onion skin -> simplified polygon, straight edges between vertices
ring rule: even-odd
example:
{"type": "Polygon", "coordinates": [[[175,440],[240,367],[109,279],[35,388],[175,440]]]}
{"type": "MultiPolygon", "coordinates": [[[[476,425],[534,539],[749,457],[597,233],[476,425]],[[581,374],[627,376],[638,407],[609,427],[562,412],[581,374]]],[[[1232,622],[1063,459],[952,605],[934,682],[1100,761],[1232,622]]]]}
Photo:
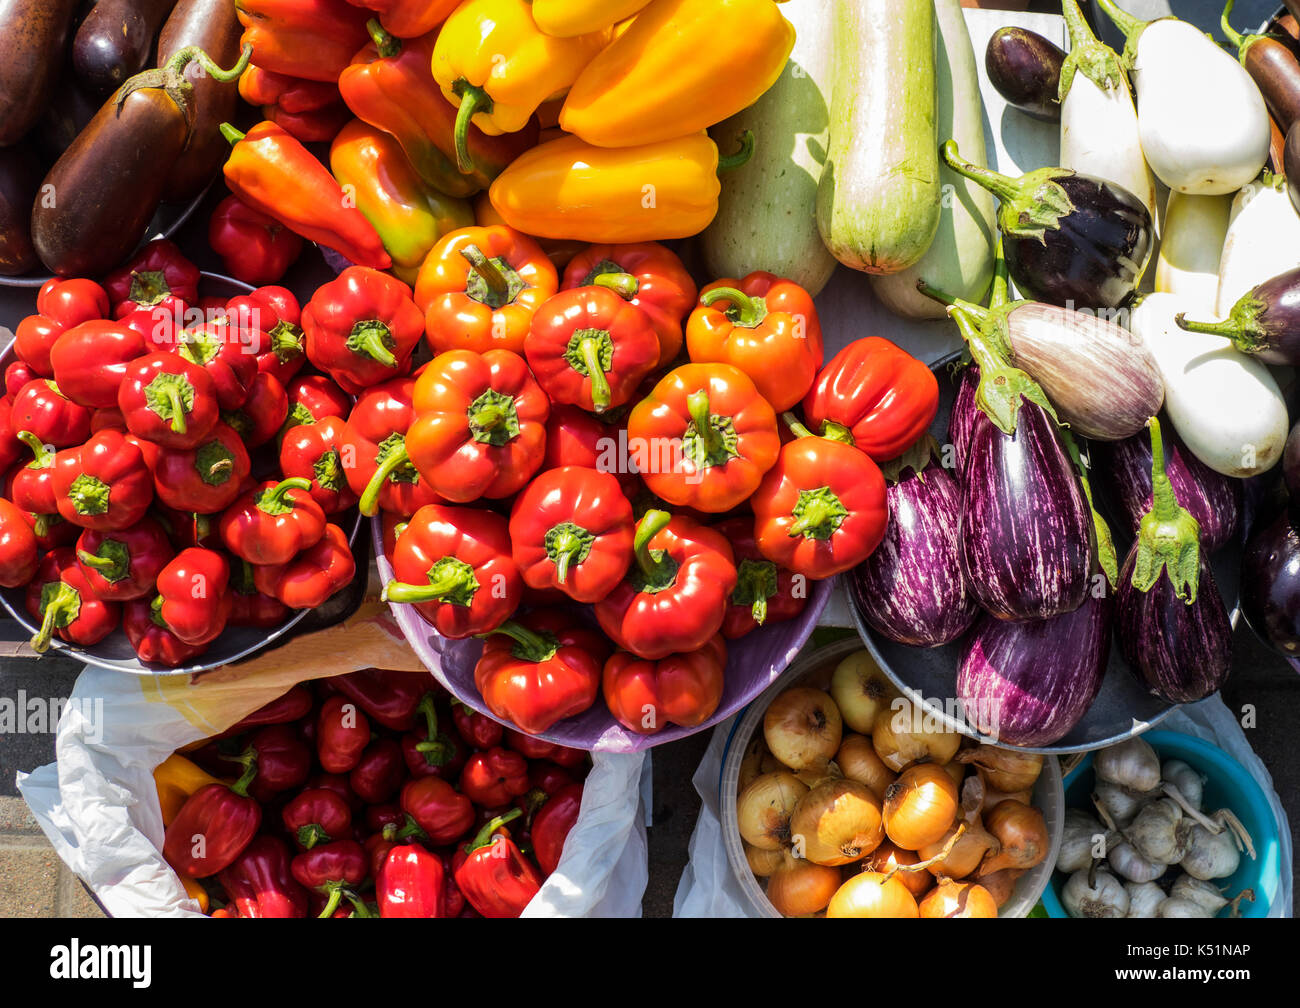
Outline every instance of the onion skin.
{"type": "Polygon", "coordinates": [[[973,623],[979,608],[968,588],[962,566],[960,540],[961,490],[946,470],[931,461],[920,475],[908,468],[897,483],[888,484],[887,497],[890,518],[883,540],[869,558],[850,573],[849,589],[864,619],[879,633],[896,643],[931,648],[957,640],[973,623]]]}
{"type": "Polygon", "coordinates": [[[921,900],[918,910],[921,918],[997,918],[998,905],[992,895],[980,884],[942,881],[921,900]]]}
{"type": "Polygon", "coordinates": [[[790,772],[780,771],[760,776],[737,796],[737,815],[742,838],[751,845],[761,850],[775,850],[789,842],[789,819],[803,794],[809,789],[806,785],[790,772]]]}
{"type": "MultiPolygon", "coordinates": [[[[976,822],[966,823],[966,829],[945,858],[929,866],[927,870],[936,877],[941,876],[957,879],[963,879],[975,872],[989,852],[996,853],[1000,847],[995,837],[988,833],[976,818],[976,822]]],[[[961,824],[958,820],[938,841],[925,845],[917,852],[923,860],[929,860],[939,855],[961,824]]]]}
{"type": "Polygon", "coordinates": [[[867,786],[882,801],[884,792],[896,778],[896,773],[887,767],[876,752],[868,736],[849,732],[844,736],[834,761],[845,777],[867,786]]]}
{"type": "Polygon", "coordinates": [[[829,695],[823,691],[804,687],[795,687],[780,694],[773,700],[764,717],[764,735],[769,751],[786,766],[797,771],[825,765],[839,748],[842,732],[842,719],[837,706],[829,695]]]}
{"type": "Polygon", "coordinates": [[[1004,868],[1027,870],[1039,864],[1049,853],[1050,839],[1042,813],[1038,809],[1013,800],[1005,800],[994,807],[985,817],[985,827],[999,842],[1000,850],[985,860],[980,869],[980,874],[988,874],[1004,868]]]}
{"type": "Polygon", "coordinates": [[[1029,301],[1010,311],[1006,327],[1015,363],[1038,382],[1062,418],[1077,433],[1093,439],[1115,441],[1144,430],[1147,418],[1159,411],[1164,398],[1164,383],[1154,357],[1141,339],[1105,317],[1029,301]]]}
{"type": "Polygon", "coordinates": [[[957,672],[955,692],[967,719],[978,731],[1007,745],[1034,747],[1049,746],[1067,735],[1082,718],[1100,691],[1109,659],[1114,603],[1109,591],[1096,598],[1090,593],[1077,609],[1045,620],[1010,622],[984,615],[967,641],[957,672]]]}
{"type": "Polygon", "coordinates": [[[875,872],[862,872],[848,879],[837,891],[827,907],[827,918],[919,918],[919,912],[916,900],[906,886],[895,877],[885,882],[885,875],[875,872]]]}
{"type": "Polygon", "coordinates": [[[1032,788],[1041,774],[1045,758],[1040,754],[1018,752],[989,745],[980,745],[959,752],[955,760],[962,764],[972,764],[982,772],[985,780],[989,786],[1001,791],[1020,791],[1032,788]]]}
{"type": "Polygon", "coordinates": [[[999,908],[1005,905],[1014,894],[1016,885],[1024,870],[1003,868],[994,872],[977,874],[973,879],[988,891],[999,908]]]}
{"type": "Polygon", "coordinates": [[[845,778],[824,780],[802,796],[790,819],[791,839],[801,857],[816,864],[835,867],[859,860],[878,846],[883,839],[882,810],[880,801],[867,785],[845,778]]]}
{"type": "MultiPolygon", "coordinates": [[[[862,860],[863,869],[887,875],[897,867],[914,865],[922,859],[918,853],[906,850],[887,840],[862,860]]],[[[934,886],[934,877],[927,869],[916,871],[899,871],[892,877],[901,881],[918,900],[934,886]]]]}
{"type": "Polygon", "coordinates": [[[1271,523],[1255,530],[1247,543],[1242,562],[1240,605],[1242,612],[1254,632],[1267,644],[1282,655],[1293,658],[1300,655],[1300,538],[1288,513],[1284,511],[1271,523]]]}
{"type": "Polygon", "coordinates": [[[871,733],[872,744],[877,754],[889,769],[900,773],[913,763],[924,760],[943,765],[954,757],[961,743],[961,736],[940,726],[930,731],[924,730],[928,717],[908,701],[900,699],[889,709],[881,711],[871,733]]]}
{"type": "Polygon", "coordinates": [[[766,893],[774,908],[784,916],[795,917],[816,913],[826,908],[842,883],[842,877],[839,869],[822,866],[795,858],[783,851],[783,862],[768,878],[766,893]]]}
{"type": "Polygon", "coordinates": [[[949,832],[956,820],[960,805],[958,789],[951,777],[942,767],[931,764],[920,764],[905,771],[886,793],[884,807],[884,830],[891,842],[904,849],[918,851],[925,846],[935,843],[949,832]]]}

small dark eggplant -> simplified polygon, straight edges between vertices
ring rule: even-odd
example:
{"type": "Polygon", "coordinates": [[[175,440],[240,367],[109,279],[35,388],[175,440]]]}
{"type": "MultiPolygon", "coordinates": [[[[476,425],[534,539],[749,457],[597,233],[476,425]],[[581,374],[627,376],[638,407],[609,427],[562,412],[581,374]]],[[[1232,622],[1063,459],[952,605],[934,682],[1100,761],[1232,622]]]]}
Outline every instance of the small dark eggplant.
{"type": "Polygon", "coordinates": [[[42,175],[39,161],[22,145],[0,149],[0,276],[19,276],[37,267],[38,259],[30,236],[30,211],[37,194],[42,175]]]}
{"type": "Polygon", "coordinates": [[[72,58],[74,71],[79,79],[101,96],[111,93],[146,66],[152,51],[155,37],[177,0],[99,0],[80,25],[74,38],[72,58]]]}
{"type": "Polygon", "coordinates": [[[1000,95],[1010,104],[1034,118],[1058,123],[1060,117],[1059,90],[1061,69],[1066,56],[1065,52],[1049,40],[1030,30],[1014,26],[1007,26],[997,30],[990,38],[985,53],[985,67],[988,78],[1000,95]]]}
{"type": "Polygon", "coordinates": [[[30,134],[32,142],[46,161],[46,166],[52,165],[72,144],[101,108],[103,100],[90,93],[73,77],[62,81],[45,113],[30,134]]]}
{"type": "Polygon", "coordinates": [[[1284,449],[1282,462],[1283,478],[1289,498],[1300,503],[1300,421],[1291,428],[1284,449]]]}
{"type": "Polygon", "coordinates": [[[1199,527],[1190,513],[1180,505],[1166,473],[1159,421],[1151,418],[1153,506],[1145,516],[1120,574],[1117,602],[1117,622],[1121,652],[1129,666],[1151,693],[1173,703],[1191,703],[1208,697],[1223,686],[1231,671],[1231,628],[1228,615],[1199,542],[1199,527]]]}
{"type": "MultiPolygon", "coordinates": [[[[1184,447],[1172,426],[1164,426],[1165,469],[1176,498],[1198,522],[1202,547],[1209,553],[1214,553],[1236,537],[1240,524],[1243,496],[1243,481],[1212,471],[1184,447]]],[[[1129,536],[1137,535],[1142,518],[1152,507],[1152,455],[1149,437],[1145,431],[1120,441],[1091,443],[1092,476],[1110,502],[1116,506],[1121,516],[1124,533],[1129,536]]]]}
{"type": "Polygon", "coordinates": [[[1227,318],[1218,322],[1201,322],[1186,319],[1182,312],[1175,316],[1176,323],[1185,330],[1221,336],[1229,340],[1239,349],[1270,365],[1293,366],[1300,364],[1300,266],[1268,279],[1251,289],[1234,304],[1227,318]]]}
{"type": "Polygon", "coordinates": [[[1117,308],[1131,296],[1154,245],[1151,215],[1137,195],[1114,183],[1059,167],[1042,168],[1014,179],[961,160],[956,144],[950,140],[941,148],[945,161],[955,172],[981,185],[1000,199],[998,222],[1010,274],[1020,291],[1029,299],[1076,310],[1117,308]]]}
{"type": "Polygon", "coordinates": [[[1251,628],[1267,645],[1288,658],[1300,658],[1300,537],[1291,514],[1283,512],[1269,524],[1257,528],[1249,538],[1242,558],[1240,600],[1241,610],[1251,628]]]}
{"type": "Polygon", "coordinates": [[[1221,18],[1221,27],[1230,44],[1236,51],[1240,62],[1257,85],[1274,121],[1282,132],[1286,133],[1294,122],[1300,119],[1300,63],[1286,43],[1273,36],[1253,34],[1243,36],[1232,29],[1229,20],[1235,0],[1229,0],[1221,18]]]}
{"type": "Polygon", "coordinates": [[[916,458],[905,458],[895,465],[895,471],[886,471],[889,520],[884,539],[870,557],[855,569],[850,576],[850,590],[863,617],[878,632],[897,643],[931,648],[956,640],[973,624],[978,610],[974,597],[968,592],[962,568],[959,532],[961,491],[949,473],[932,460],[933,442],[927,435],[916,458]]]}
{"type": "Polygon", "coordinates": [[[66,43],[79,0],[0,0],[0,147],[16,143],[34,126],[52,99],[64,58],[66,43]]]}

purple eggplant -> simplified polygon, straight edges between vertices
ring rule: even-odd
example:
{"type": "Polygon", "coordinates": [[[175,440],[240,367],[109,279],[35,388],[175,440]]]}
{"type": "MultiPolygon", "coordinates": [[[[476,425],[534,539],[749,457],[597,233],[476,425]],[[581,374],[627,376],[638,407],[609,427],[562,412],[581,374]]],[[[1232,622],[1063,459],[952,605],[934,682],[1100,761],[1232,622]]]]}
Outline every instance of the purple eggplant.
{"type": "Polygon", "coordinates": [[[1006,26],[999,29],[990,37],[985,54],[986,74],[996,90],[1007,102],[1034,118],[1058,123],[1060,119],[1059,87],[1062,66],[1066,56],[1065,52],[1049,40],[1034,32],[1017,26],[1006,26]]]}
{"type": "Polygon", "coordinates": [[[1252,355],[1264,363],[1277,366],[1300,366],[1300,266],[1267,280],[1251,289],[1234,304],[1227,318],[1216,322],[1188,321],[1181,312],[1175,316],[1176,323],[1185,330],[1222,336],[1230,341],[1241,351],[1252,355]]]}
{"type": "Polygon", "coordinates": [[[1231,628],[1228,615],[1200,546],[1197,522],[1179,502],[1166,473],[1159,421],[1151,418],[1153,505],[1142,521],[1120,575],[1116,615],[1121,652],[1130,667],[1152,693],[1173,703],[1196,702],[1221,689],[1231,671],[1231,628]]]}
{"type": "Polygon", "coordinates": [[[1290,513],[1283,512],[1267,525],[1257,528],[1247,542],[1242,560],[1240,599],[1241,611],[1256,634],[1270,647],[1289,658],[1300,656],[1300,536],[1290,513]]]}
{"type": "Polygon", "coordinates": [[[948,472],[930,459],[930,448],[927,444],[924,458],[904,467],[888,485],[889,520],[884,539],[869,558],[852,572],[849,588],[864,618],[881,635],[898,643],[932,648],[956,640],[973,624],[978,610],[974,597],[968,592],[961,564],[958,534],[961,492],[948,472]]]}
{"type": "Polygon", "coordinates": [[[1112,595],[1105,590],[1090,594],[1076,610],[1044,620],[1010,622],[983,615],[965,645],[956,680],[956,694],[967,720],[981,733],[1011,746],[1044,747],[1061,740],[1083,717],[1099,693],[1109,659],[1114,604],[1112,595]]]}
{"type": "Polygon", "coordinates": [[[948,430],[948,437],[951,445],[955,472],[959,477],[964,473],[967,454],[971,436],[979,409],[974,400],[980,377],[978,364],[971,363],[962,369],[959,383],[950,412],[948,430]]]}
{"type": "MultiPolygon", "coordinates": [[[[1209,554],[1218,551],[1238,534],[1242,509],[1243,482],[1211,470],[1184,447],[1172,427],[1165,428],[1165,469],[1176,498],[1199,523],[1201,545],[1209,554]]],[[[1149,436],[1144,432],[1119,441],[1091,443],[1092,478],[1103,488],[1107,498],[1118,507],[1126,535],[1136,535],[1142,518],[1152,507],[1152,455],[1149,436]]]]}
{"type": "Polygon", "coordinates": [[[955,143],[950,140],[941,149],[946,163],[956,172],[987,189],[1000,199],[998,221],[1010,274],[1020,291],[1031,300],[1074,309],[1116,309],[1132,295],[1153,246],[1153,228],[1150,212],[1135,194],[1112,182],[1059,167],[1043,168],[1014,179],[961,160],[955,143]]]}
{"type": "Polygon", "coordinates": [[[1292,499],[1300,501],[1300,421],[1291,428],[1285,445],[1282,462],[1283,478],[1287,492],[1292,499]]]}

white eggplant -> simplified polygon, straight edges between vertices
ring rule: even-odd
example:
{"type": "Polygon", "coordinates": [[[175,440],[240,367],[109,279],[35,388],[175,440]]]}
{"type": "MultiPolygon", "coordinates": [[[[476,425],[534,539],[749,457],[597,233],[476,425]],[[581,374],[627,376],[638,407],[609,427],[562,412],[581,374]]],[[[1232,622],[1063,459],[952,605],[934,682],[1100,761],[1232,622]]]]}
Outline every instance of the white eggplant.
{"type": "Polygon", "coordinates": [[[1245,185],[1233,199],[1231,214],[1218,269],[1219,279],[1215,308],[1216,318],[1225,318],[1239,299],[1257,285],[1300,265],[1300,220],[1288,196],[1285,177],[1267,174],[1245,185]]]}
{"type": "Polygon", "coordinates": [[[1256,84],[1239,62],[1196,27],[1172,17],[1146,23],[1117,7],[1112,0],[1098,0],[1098,4],[1128,39],[1124,54],[1136,92],[1141,142],[1145,158],[1157,177],[1172,190],[1195,195],[1227,194],[1241,188],[1258,175],[1268,158],[1271,133],[1268,111],[1256,84]]]}
{"type": "Polygon", "coordinates": [[[1187,447],[1206,465],[1224,475],[1243,478],[1267,471],[1279,461],[1289,430],[1286,407],[1275,380],[1263,363],[1239,351],[1224,337],[1189,332],[1179,328],[1173,319],[1185,309],[1186,302],[1171,294],[1155,293],[1144,298],[1133,311],[1129,329],[1149,347],[1165,382],[1165,411],[1187,447]]]}
{"type": "Polygon", "coordinates": [[[1228,195],[1201,196],[1170,192],[1165,209],[1162,240],[1155,271],[1154,286],[1156,291],[1173,294],[1189,305],[1197,305],[1204,317],[1219,318],[1216,306],[1220,283],[1219,268],[1229,224],[1232,200],[1228,195]]]}
{"type": "Polygon", "coordinates": [[[1116,183],[1134,193],[1147,208],[1154,223],[1159,219],[1154,176],[1143,155],[1138,117],[1119,57],[1092,33],[1074,0],[1062,0],[1062,9],[1070,33],[1071,49],[1062,68],[1060,91],[1061,119],[1059,164],[1063,167],[1116,183]]]}

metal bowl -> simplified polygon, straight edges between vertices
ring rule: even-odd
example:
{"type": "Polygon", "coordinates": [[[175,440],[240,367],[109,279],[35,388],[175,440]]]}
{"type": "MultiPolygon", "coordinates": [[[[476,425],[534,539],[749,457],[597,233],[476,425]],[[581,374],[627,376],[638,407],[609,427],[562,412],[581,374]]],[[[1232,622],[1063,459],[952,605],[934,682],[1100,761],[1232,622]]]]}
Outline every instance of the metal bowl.
{"type": "MultiPolygon", "coordinates": [[[[295,611],[282,625],[269,630],[253,627],[230,627],[208,647],[196,663],[177,668],[147,665],[141,662],[120,627],[93,647],[82,647],[54,638],[50,646],[90,665],[138,675],[153,676],[188,676],[236,662],[285,639],[308,617],[316,615],[316,610],[295,611]]],[[[35,636],[40,627],[32,621],[25,607],[26,588],[0,589],[0,603],[13,619],[35,636]]],[[[226,298],[249,292],[254,288],[235,279],[204,271],[201,282],[204,293],[226,298]]],[[[349,541],[355,549],[362,523],[360,514],[353,510],[341,516],[337,523],[349,531],[349,541]]],[[[12,340],[0,353],[0,372],[13,358],[12,340]]],[[[359,571],[364,581],[365,571],[359,571]]]]}

